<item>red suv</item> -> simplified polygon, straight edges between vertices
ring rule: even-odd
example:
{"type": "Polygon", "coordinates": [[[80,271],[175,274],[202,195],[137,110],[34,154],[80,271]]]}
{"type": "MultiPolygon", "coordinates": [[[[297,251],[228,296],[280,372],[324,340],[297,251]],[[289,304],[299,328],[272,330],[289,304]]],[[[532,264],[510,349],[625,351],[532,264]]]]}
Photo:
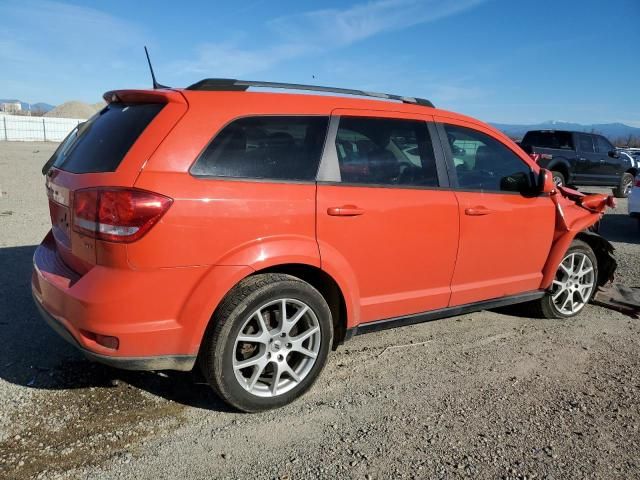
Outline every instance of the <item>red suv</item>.
{"type": "Polygon", "coordinates": [[[184,89],[127,90],[105,93],[108,106],[69,135],[44,168],[53,227],[35,252],[32,291],[46,322],[90,358],[120,368],[143,370],[191,370],[197,362],[213,387],[224,400],[246,412],[282,406],[304,393],[319,375],[331,350],[354,335],[524,301],[544,317],[569,317],[578,313],[614,269],[607,242],[587,229],[598,221],[611,199],[603,195],[585,195],[553,185],[552,177],[503,134],[478,120],[437,109],[423,99],[330,88],[209,78],[184,89]],[[342,96],[247,91],[256,87],[318,90],[342,96]]]}

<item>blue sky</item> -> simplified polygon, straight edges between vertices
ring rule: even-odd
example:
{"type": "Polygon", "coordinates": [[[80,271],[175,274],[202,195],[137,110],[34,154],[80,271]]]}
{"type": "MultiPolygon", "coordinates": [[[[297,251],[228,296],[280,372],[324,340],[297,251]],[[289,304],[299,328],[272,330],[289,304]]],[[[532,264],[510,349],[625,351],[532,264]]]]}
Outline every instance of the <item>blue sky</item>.
{"type": "Polygon", "coordinates": [[[59,2],[36,0],[1,0],[0,13],[0,98],[16,98],[30,102],[44,101],[55,104],[74,99],[95,103],[108,89],[149,87],[150,81],[141,46],[148,44],[159,82],[182,87],[206,77],[227,77],[351,87],[429,98],[438,106],[471,115],[490,122],[530,123],[552,119],[588,123],[617,121],[640,127],[640,0],[381,0],[345,2],[261,1],[228,2],[214,1],[118,1],[59,2]]]}

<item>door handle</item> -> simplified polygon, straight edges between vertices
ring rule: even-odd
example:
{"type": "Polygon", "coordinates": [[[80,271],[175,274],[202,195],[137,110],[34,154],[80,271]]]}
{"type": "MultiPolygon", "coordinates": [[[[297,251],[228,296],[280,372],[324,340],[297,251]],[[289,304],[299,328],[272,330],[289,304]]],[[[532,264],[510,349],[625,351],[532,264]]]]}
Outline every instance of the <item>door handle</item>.
{"type": "Polygon", "coordinates": [[[365,211],[362,209],[352,205],[346,205],[338,207],[329,207],[327,210],[327,214],[331,216],[356,216],[364,214],[365,211]]]}
{"type": "Polygon", "coordinates": [[[493,213],[495,211],[482,206],[475,206],[477,207],[467,208],[465,210],[465,214],[471,216],[481,216],[493,213]]]}
{"type": "Polygon", "coordinates": [[[604,159],[600,159],[600,163],[604,164],[605,162],[605,160],[604,159]]]}
{"type": "Polygon", "coordinates": [[[586,158],[584,157],[579,157],[578,160],[581,161],[586,161],[586,158]]]}

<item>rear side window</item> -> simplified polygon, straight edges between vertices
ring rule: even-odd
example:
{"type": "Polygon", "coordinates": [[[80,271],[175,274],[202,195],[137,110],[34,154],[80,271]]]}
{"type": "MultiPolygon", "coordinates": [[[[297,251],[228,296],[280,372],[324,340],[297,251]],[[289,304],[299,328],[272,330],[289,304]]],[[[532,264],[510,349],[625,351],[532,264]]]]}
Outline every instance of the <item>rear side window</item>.
{"type": "Polygon", "coordinates": [[[86,173],[111,172],[116,170],[129,150],[138,138],[164,106],[164,104],[131,104],[111,103],[99,113],[73,130],[54,154],[52,165],[58,168],[73,173],[86,173]]]}
{"type": "Polygon", "coordinates": [[[191,169],[191,173],[196,176],[204,176],[301,181],[314,181],[316,175],[326,135],[328,117],[312,116],[274,116],[270,117],[249,117],[236,120],[229,124],[217,135],[200,156],[191,169]]]}
{"type": "Polygon", "coordinates": [[[427,125],[424,121],[393,119],[353,117],[341,117],[335,145],[340,169],[341,182],[348,183],[380,185],[419,186],[433,187],[438,186],[437,171],[433,147],[427,125]]]}
{"type": "Polygon", "coordinates": [[[578,140],[581,152],[592,153],[594,153],[594,148],[593,141],[591,135],[585,134],[578,134],[578,140]]]}
{"type": "Polygon", "coordinates": [[[523,145],[527,145],[544,148],[563,149],[570,150],[574,149],[571,132],[555,132],[533,131],[526,134],[521,143],[523,145]]]}

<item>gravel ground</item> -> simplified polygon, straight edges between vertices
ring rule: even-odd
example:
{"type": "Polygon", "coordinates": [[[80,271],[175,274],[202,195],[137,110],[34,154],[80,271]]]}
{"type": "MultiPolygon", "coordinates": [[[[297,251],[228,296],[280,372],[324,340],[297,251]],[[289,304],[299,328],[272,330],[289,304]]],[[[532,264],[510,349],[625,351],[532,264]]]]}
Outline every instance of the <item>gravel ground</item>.
{"type": "MultiPolygon", "coordinates": [[[[640,390],[640,321],[591,305],[576,320],[550,321],[488,311],[357,337],[333,354],[323,374],[312,390],[297,402],[280,410],[251,415],[228,411],[196,374],[123,372],[87,362],[41,321],[32,303],[29,286],[31,256],[49,225],[41,167],[56,145],[0,142],[0,266],[0,405],[0,478],[162,479],[167,478],[506,478],[636,478],[640,476],[640,409],[637,400],[640,390]]],[[[640,233],[626,214],[626,201],[622,202],[604,218],[602,232],[616,245],[620,280],[630,286],[640,286],[640,233]]]]}

